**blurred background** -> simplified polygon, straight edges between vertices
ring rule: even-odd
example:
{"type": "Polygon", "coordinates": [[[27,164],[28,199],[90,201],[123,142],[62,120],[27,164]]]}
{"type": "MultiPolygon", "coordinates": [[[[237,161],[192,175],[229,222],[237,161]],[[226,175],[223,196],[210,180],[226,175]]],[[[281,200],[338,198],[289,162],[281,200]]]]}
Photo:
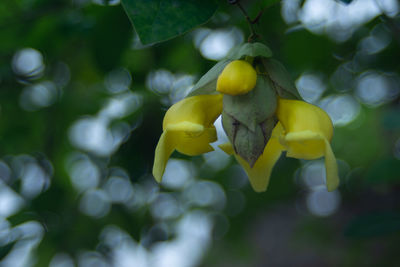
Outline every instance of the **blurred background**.
{"type": "MultiPolygon", "coordinates": [[[[187,157],[175,152],[169,162],[161,186],[156,183],[151,174],[155,147],[162,130],[162,118],[169,106],[183,98],[197,80],[233,47],[246,41],[249,33],[245,18],[237,7],[220,0],[218,10],[207,23],[177,38],[154,45],[142,45],[121,5],[119,0],[2,0],[0,6],[0,266],[101,267],[281,266],[400,266],[398,251],[400,231],[400,3],[396,0],[331,0],[241,1],[252,18],[267,5],[256,30],[272,50],[275,58],[284,64],[293,78],[303,99],[321,107],[331,116],[335,129],[332,145],[338,161],[341,183],[339,190],[326,192],[323,160],[301,161],[282,156],[274,169],[267,193],[254,193],[244,173],[234,160],[218,149],[202,156],[187,157]]],[[[213,146],[225,141],[218,118],[219,140],[213,146]]]]}

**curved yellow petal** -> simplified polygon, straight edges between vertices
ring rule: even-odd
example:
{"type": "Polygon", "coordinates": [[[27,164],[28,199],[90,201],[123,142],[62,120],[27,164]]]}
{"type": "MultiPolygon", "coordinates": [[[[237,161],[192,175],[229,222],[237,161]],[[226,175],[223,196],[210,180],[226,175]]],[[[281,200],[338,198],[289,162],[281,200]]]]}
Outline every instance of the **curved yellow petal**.
{"type": "Polygon", "coordinates": [[[325,151],[325,144],[324,142],[325,138],[321,134],[310,131],[304,131],[300,132],[289,133],[282,137],[280,139],[281,143],[286,147],[287,151],[287,156],[295,158],[302,159],[310,160],[319,158],[323,156],[325,151]]]}
{"type": "Polygon", "coordinates": [[[183,132],[175,133],[174,135],[176,139],[177,143],[176,148],[180,153],[191,156],[199,155],[205,153],[209,152],[214,150],[212,146],[209,143],[215,142],[217,139],[217,135],[215,127],[207,128],[199,135],[194,135],[189,132],[183,132]]]}
{"type": "Polygon", "coordinates": [[[241,166],[243,167],[249,178],[250,183],[255,192],[261,192],[266,191],[269,183],[271,173],[273,168],[275,164],[279,158],[284,148],[279,142],[277,138],[271,138],[268,142],[266,146],[262,155],[258,159],[252,169],[247,162],[238,155],[235,154],[235,157],[241,166]]]}
{"type": "Polygon", "coordinates": [[[227,154],[230,155],[234,155],[234,149],[231,143],[227,142],[229,143],[226,143],[218,145],[218,147],[222,150],[227,154]]]}
{"type": "Polygon", "coordinates": [[[166,131],[167,132],[163,132],[156,147],[155,153],[155,157],[152,172],[157,182],[161,182],[165,169],[168,159],[175,149],[176,145],[176,140],[173,135],[170,132],[166,131]]]}
{"type": "Polygon", "coordinates": [[[166,113],[163,122],[163,132],[157,145],[155,152],[155,156],[153,168],[153,174],[157,182],[161,182],[165,169],[168,160],[173,151],[177,150],[182,153],[191,156],[209,152],[214,149],[208,144],[217,140],[216,130],[213,124],[222,111],[222,95],[200,95],[186,98],[173,105],[166,113]]]}
{"type": "Polygon", "coordinates": [[[339,181],[338,168],[337,164],[336,159],[329,143],[326,139],[325,141],[325,160],[326,176],[326,180],[327,190],[330,191],[334,191],[339,185],[339,181]]]}
{"type": "Polygon", "coordinates": [[[329,116],[325,111],[318,107],[303,101],[295,100],[281,99],[281,97],[278,101],[277,113],[276,113],[279,120],[282,124],[286,132],[286,133],[297,132],[309,131],[320,134],[326,138],[329,142],[331,140],[333,133],[333,126],[329,116]]]}
{"type": "Polygon", "coordinates": [[[302,101],[296,100],[278,99],[277,116],[285,131],[285,136],[280,138],[281,143],[287,148],[287,156],[302,159],[315,159],[325,155],[325,145],[324,140],[331,140],[333,133],[333,126],[328,114],[320,108],[302,101]]]}
{"type": "Polygon", "coordinates": [[[326,177],[327,189],[331,191],[335,190],[339,184],[338,169],[336,159],[329,143],[333,134],[333,125],[328,115],[320,108],[302,101],[295,100],[279,99],[277,111],[277,116],[285,131],[285,134],[279,138],[280,142],[286,149],[288,157],[311,160],[325,156],[326,177]]]}
{"type": "Polygon", "coordinates": [[[234,153],[233,147],[229,142],[218,146],[226,153],[230,155],[234,155],[239,164],[243,167],[246,173],[249,178],[250,183],[253,189],[257,192],[261,192],[266,191],[269,183],[271,173],[274,166],[276,162],[279,158],[282,152],[285,148],[280,144],[278,138],[283,135],[283,130],[282,126],[279,122],[273,130],[270,138],[264,150],[262,155],[257,160],[253,167],[252,167],[243,159],[238,155],[234,153]]]}
{"type": "Polygon", "coordinates": [[[182,100],[176,103],[169,108],[165,115],[163,122],[163,130],[167,129],[171,125],[187,122],[204,126],[206,128],[211,127],[216,119],[222,112],[222,101],[223,95],[219,94],[217,95],[202,95],[189,97],[182,100]]]}

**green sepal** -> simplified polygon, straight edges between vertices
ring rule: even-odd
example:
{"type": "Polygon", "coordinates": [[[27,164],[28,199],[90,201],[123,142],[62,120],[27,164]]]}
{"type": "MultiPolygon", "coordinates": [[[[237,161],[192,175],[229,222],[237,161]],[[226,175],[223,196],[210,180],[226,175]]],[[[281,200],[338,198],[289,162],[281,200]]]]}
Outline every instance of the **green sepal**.
{"type": "Polygon", "coordinates": [[[236,153],[249,163],[250,166],[253,166],[261,154],[262,154],[277,121],[275,116],[275,112],[277,107],[277,96],[268,77],[264,76],[258,76],[255,88],[247,94],[234,96],[228,95],[223,95],[223,106],[222,119],[223,127],[236,153]]]}
{"type": "Polygon", "coordinates": [[[267,143],[270,138],[272,131],[276,124],[278,120],[274,116],[265,120],[261,123],[257,125],[254,131],[251,130],[231,116],[223,111],[222,114],[222,121],[223,127],[230,141],[233,146],[235,153],[248,162],[252,168],[256,162],[263,152],[267,143]]]}
{"type": "Polygon", "coordinates": [[[246,43],[241,45],[234,48],[228,53],[227,58],[233,60],[243,59],[243,58],[247,56],[252,57],[260,57],[269,58],[273,55],[271,50],[265,45],[261,43],[257,42],[253,43],[246,43]]]}
{"type": "Polygon", "coordinates": [[[212,67],[206,74],[202,76],[199,80],[194,86],[188,96],[203,95],[208,95],[217,93],[216,88],[217,81],[218,77],[223,70],[227,64],[231,62],[232,61],[227,59],[219,62],[212,67]]]}
{"type": "Polygon", "coordinates": [[[260,74],[268,76],[271,79],[273,86],[275,89],[277,94],[281,97],[287,99],[302,99],[290,75],[286,69],[279,61],[272,59],[263,59],[261,67],[263,69],[259,71],[262,73],[260,74]]]}
{"type": "Polygon", "coordinates": [[[255,131],[257,125],[264,121],[275,113],[277,105],[277,97],[271,83],[268,78],[258,75],[257,80],[256,87],[247,94],[234,96],[228,95],[223,96],[223,110],[242,124],[246,125],[251,131],[255,131]]]}

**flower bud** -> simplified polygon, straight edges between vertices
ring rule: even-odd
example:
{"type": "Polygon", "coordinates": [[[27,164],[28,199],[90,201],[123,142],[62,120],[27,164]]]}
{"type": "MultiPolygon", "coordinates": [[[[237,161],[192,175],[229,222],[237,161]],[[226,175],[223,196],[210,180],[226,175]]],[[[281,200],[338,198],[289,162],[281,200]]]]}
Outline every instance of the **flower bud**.
{"type": "Polygon", "coordinates": [[[257,79],[257,74],[255,70],[249,62],[242,60],[234,60],[227,65],[219,76],[217,82],[217,91],[224,94],[231,95],[240,95],[245,94],[252,90],[255,87],[257,79]]]}
{"type": "Polygon", "coordinates": [[[268,118],[264,121],[256,125],[254,131],[250,129],[225,112],[222,112],[222,116],[223,128],[227,133],[236,154],[240,156],[249,164],[252,168],[258,159],[262,154],[267,143],[271,136],[272,131],[276,124],[277,120],[275,116],[268,118]]]}
{"type": "Polygon", "coordinates": [[[252,91],[244,95],[233,96],[229,95],[224,95],[223,100],[223,108],[222,117],[223,127],[236,153],[249,163],[252,167],[263,152],[266,145],[271,135],[271,133],[277,121],[275,114],[277,106],[277,96],[269,79],[264,76],[259,76],[256,85],[252,91]]]}

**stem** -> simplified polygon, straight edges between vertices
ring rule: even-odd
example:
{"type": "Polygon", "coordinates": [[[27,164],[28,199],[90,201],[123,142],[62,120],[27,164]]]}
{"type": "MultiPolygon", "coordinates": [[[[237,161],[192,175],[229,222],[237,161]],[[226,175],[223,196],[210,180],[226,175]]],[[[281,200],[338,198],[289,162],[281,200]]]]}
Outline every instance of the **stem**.
{"type": "Polygon", "coordinates": [[[264,11],[264,9],[260,11],[259,12],[256,17],[256,18],[252,20],[242,5],[241,6],[240,0],[228,0],[229,3],[233,5],[234,4],[236,4],[239,8],[245,17],[249,26],[250,33],[251,33],[249,37],[248,38],[248,42],[251,42],[256,38],[260,36],[256,33],[255,27],[254,29],[254,24],[257,24],[262,15],[264,11]]]}

